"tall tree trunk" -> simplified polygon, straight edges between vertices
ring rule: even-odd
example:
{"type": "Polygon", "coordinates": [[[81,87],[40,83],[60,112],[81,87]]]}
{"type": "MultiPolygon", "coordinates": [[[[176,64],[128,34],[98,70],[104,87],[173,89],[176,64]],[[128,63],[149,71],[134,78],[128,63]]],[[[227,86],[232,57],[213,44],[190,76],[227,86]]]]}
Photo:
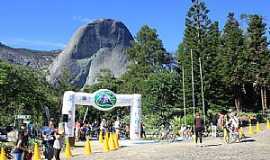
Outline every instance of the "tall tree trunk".
{"type": "Polygon", "coordinates": [[[265,114],[265,108],[264,95],[264,90],[263,85],[260,90],[261,90],[261,99],[262,109],[262,113],[265,114]]]}
{"type": "Polygon", "coordinates": [[[241,106],[240,101],[240,97],[238,96],[236,97],[235,98],[235,105],[237,112],[240,112],[241,111],[241,107],[239,106],[241,106]]]}
{"type": "Polygon", "coordinates": [[[268,109],[267,102],[267,89],[268,88],[264,87],[264,103],[265,109],[268,109]]]}
{"type": "Polygon", "coordinates": [[[234,88],[234,96],[235,96],[234,100],[235,102],[234,101],[236,109],[238,113],[241,112],[241,86],[239,85],[235,85],[234,88]]]}
{"type": "Polygon", "coordinates": [[[267,89],[268,88],[264,87],[264,100],[265,108],[268,109],[269,109],[267,105],[267,89]]]}

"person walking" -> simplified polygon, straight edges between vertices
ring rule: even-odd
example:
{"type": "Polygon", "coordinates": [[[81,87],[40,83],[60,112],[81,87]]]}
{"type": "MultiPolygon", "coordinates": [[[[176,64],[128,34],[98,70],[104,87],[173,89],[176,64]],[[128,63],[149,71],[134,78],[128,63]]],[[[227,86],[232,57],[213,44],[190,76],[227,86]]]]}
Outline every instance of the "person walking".
{"type": "Polygon", "coordinates": [[[23,153],[28,152],[27,146],[24,144],[28,143],[24,141],[26,140],[24,133],[23,132],[19,133],[19,134],[15,149],[13,152],[15,156],[15,160],[22,160],[24,159],[23,154],[23,153]]]}
{"type": "Polygon", "coordinates": [[[55,138],[54,136],[55,132],[54,124],[53,126],[50,122],[49,124],[49,127],[45,129],[42,133],[42,143],[44,147],[43,153],[45,157],[45,159],[49,160],[53,159],[54,153],[53,147],[55,138]]]}
{"type": "Polygon", "coordinates": [[[214,115],[212,115],[211,118],[211,133],[212,137],[216,138],[217,134],[217,116],[219,115],[216,114],[214,115]]]}
{"type": "Polygon", "coordinates": [[[140,132],[141,138],[146,138],[145,128],[143,122],[141,122],[141,134],[140,132]]]}
{"type": "Polygon", "coordinates": [[[60,153],[63,146],[64,141],[63,139],[63,135],[61,134],[57,131],[56,133],[55,131],[55,140],[53,145],[54,151],[54,156],[56,160],[60,160],[60,153]]]}
{"type": "Polygon", "coordinates": [[[197,145],[198,139],[199,137],[201,147],[202,145],[202,133],[204,129],[204,126],[202,118],[200,117],[200,113],[196,113],[196,116],[194,120],[195,132],[195,141],[197,145]]]}

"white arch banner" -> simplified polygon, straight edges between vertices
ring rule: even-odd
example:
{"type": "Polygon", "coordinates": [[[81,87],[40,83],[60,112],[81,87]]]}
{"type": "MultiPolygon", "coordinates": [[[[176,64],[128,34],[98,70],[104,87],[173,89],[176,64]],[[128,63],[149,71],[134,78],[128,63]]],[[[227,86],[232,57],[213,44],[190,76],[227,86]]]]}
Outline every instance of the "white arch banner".
{"type": "Polygon", "coordinates": [[[130,111],[130,139],[133,140],[137,140],[141,138],[140,136],[141,128],[141,95],[139,94],[115,94],[109,90],[105,89],[101,89],[92,94],[81,92],[66,91],[64,94],[63,101],[62,113],[63,115],[67,115],[68,119],[65,123],[65,135],[68,137],[74,137],[75,119],[75,109],[76,105],[85,105],[92,106],[98,109],[98,110],[107,111],[112,109],[115,107],[131,107],[130,111]]]}

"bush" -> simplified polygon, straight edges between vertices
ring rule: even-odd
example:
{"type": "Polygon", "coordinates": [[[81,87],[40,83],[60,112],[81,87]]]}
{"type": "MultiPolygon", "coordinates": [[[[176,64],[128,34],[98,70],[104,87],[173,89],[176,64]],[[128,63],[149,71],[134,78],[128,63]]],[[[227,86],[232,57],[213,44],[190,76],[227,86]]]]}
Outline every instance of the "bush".
{"type": "Polygon", "coordinates": [[[194,121],[194,117],[193,114],[187,114],[187,115],[182,117],[181,120],[182,124],[185,124],[185,117],[186,119],[187,125],[193,126],[194,121]]]}
{"type": "Polygon", "coordinates": [[[159,116],[157,115],[145,115],[144,117],[143,115],[143,120],[146,132],[153,132],[157,130],[159,126],[158,121],[159,123],[159,116]]]}
{"type": "Polygon", "coordinates": [[[180,130],[181,126],[181,117],[174,116],[170,123],[172,126],[173,132],[176,133],[180,130]]]}

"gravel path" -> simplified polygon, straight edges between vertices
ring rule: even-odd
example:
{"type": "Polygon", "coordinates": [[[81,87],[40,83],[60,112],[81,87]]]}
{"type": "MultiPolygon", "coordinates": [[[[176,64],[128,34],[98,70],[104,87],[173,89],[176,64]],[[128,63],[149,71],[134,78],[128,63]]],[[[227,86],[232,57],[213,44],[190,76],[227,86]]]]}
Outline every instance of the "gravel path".
{"type": "Polygon", "coordinates": [[[217,160],[270,160],[270,129],[261,132],[251,138],[247,138],[240,143],[230,144],[224,144],[221,138],[211,139],[205,139],[203,148],[191,142],[168,143],[146,144],[136,145],[123,147],[115,151],[103,153],[101,144],[94,142],[93,147],[94,152],[91,156],[87,156],[83,155],[83,148],[77,148],[73,150],[73,155],[72,159],[77,160],[115,160],[149,160],[147,159],[159,160],[212,160],[210,159],[217,160]]]}

